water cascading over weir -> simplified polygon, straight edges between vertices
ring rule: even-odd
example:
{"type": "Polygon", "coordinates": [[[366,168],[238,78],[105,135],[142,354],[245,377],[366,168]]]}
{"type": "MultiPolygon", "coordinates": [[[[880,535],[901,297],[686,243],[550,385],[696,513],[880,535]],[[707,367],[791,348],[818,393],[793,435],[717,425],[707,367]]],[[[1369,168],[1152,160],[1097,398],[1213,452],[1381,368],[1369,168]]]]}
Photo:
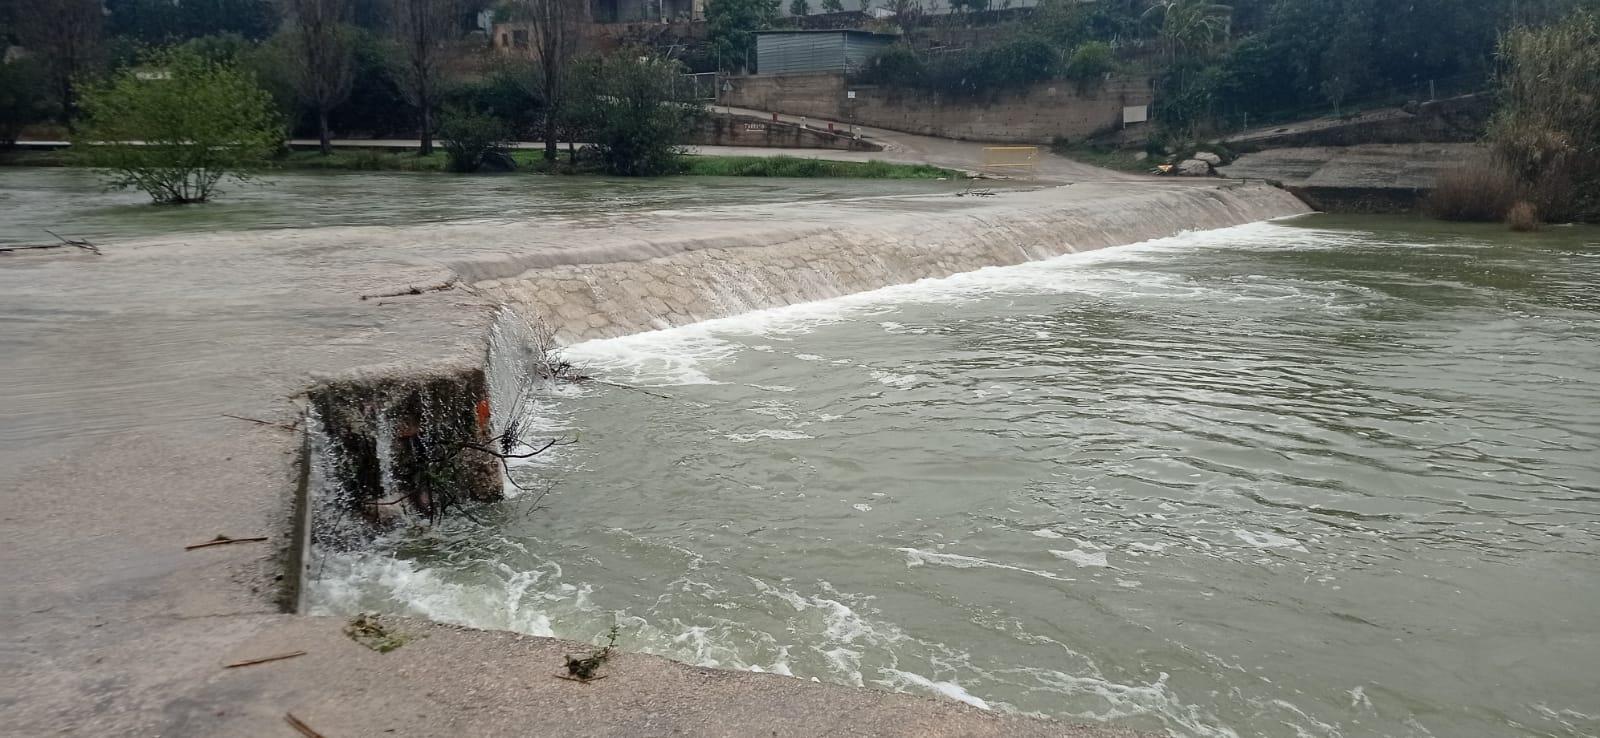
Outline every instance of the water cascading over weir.
{"type": "Polygon", "coordinates": [[[764,309],[831,298],[994,266],[1006,266],[1084,251],[1305,213],[1306,206],[1287,192],[1263,184],[1175,185],[1136,182],[1012,192],[987,200],[931,196],[892,198],[841,215],[827,203],[788,207],[769,219],[718,219],[627,229],[610,227],[571,241],[577,245],[482,254],[445,262],[458,281],[495,308],[478,356],[419,369],[363,371],[318,383],[309,390],[307,464],[300,497],[294,579],[306,577],[314,551],[357,549],[408,518],[436,516],[456,503],[491,502],[503,498],[506,474],[499,458],[475,449],[492,448],[519,419],[547,328],[567,343],[672,327],[764,309]]]}

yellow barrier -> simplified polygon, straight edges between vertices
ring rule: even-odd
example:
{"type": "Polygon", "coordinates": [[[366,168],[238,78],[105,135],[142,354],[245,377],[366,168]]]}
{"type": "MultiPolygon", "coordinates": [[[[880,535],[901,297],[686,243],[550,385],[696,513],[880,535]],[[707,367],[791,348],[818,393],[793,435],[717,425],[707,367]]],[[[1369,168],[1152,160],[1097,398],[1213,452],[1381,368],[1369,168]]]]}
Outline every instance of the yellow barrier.
{"type": "Polygon", "coordinates": [[[1014,146],[1010,147],[984,147],[983,152],[983,163],[985,170],[1013,170],[1021,172],[1032,173],[1037,167],[1040,156],[1039,148],[1035,146],[1014,146]]]}

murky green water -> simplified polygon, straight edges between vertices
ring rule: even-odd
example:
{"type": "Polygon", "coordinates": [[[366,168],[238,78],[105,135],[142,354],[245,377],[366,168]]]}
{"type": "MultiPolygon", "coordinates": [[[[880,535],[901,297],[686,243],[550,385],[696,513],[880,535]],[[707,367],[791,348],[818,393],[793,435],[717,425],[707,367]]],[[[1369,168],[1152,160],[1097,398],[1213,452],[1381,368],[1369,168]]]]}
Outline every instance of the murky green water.
{"type": "Polygon", "coordinates": [[[488,528],[462,521],[395,541],[379,553],[329,562],[317,594],[327,610],[385,609],[486,626],[589,639],[620,622],[626,647],[711,665],[949,696],[986,707],[1200,736],[1586,736],[1600,731],[1600,231],[1561,228],[1530,236],[1393,221],[1316,218],[1202,234],[581,347],[572,352],[615,380],[656,386],[672,400],[600,387],[542,399],[543,434],[581,433],[581,441],[519,474],[559,483],[534,511],[527,496],[487,512],[488,528]]]}
{"type": "Polygon", "coordinates": [[[464,176],[435,173],[354,172],[288,172],[271,174],[256,184],[230,184],[214,202],[193,206],[153,206],[147,196],[136,191],[106,192],[95,172],[85,169],[0,167],[0,244],[51,243],[47,228],[68,237],[108,240],[211,231],[355,225],[395,225],[458,220],[517,220],[607,218],[624,212],[835,199],[853,197],[955,191],[966,185],[957,182],[683,177],[651,180],[521,175],[464,176]]]}

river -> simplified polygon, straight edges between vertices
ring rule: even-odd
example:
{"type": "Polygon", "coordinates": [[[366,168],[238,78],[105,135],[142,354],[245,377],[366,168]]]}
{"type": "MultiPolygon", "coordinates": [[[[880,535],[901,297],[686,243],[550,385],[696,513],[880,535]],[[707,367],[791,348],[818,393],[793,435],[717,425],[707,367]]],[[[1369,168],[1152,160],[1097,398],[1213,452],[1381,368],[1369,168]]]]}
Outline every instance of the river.
{"type": "Polygon", "coordinates": [[[684,177],[655,179],[521,175],[464,175],[406,172],[274,172],[251,183],[224,182],[222,194],[202,206],[152,206],[149,197],[138,191],[107,191],[95,170],[72,168],[0,167],[0,245],[53,242],[47,229],[68,237],[104,241],[191,233],[338,226],[398,226],[433,222],[609,219],[619,213],[770,203],[820,201],[854,197],[955,192],[967,184],[953,181],[684,177]]]}
{"type": "Polygon", "coordinates": [[[1594,736],[1600,724],[1600,231],[1565,227],[1530,235],[1412,221],[1315,217],[1213,231],[573,347],[568,355],[611,381],[649,387],[661,396],[597,386],[550,388],[532,408],[540,434],[578,440],[517,470],[528,486],[555,485],[542,499],[529,493],[465,519],[392,537],[374,551],[326,561],[314,591],[321,611],[381,610],[589,641],[619,623],[624,647],[695,663],[950,697],[981,707],[1196,736],[1594,736]]]}

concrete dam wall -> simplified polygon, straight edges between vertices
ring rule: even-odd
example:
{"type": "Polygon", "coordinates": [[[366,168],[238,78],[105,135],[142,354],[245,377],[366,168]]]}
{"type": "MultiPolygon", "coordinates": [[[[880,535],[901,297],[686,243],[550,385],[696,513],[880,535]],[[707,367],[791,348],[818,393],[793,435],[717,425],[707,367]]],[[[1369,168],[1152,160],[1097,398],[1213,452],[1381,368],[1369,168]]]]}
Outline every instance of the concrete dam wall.
{"type": "Polygon", "coordinates": [[[947,196],[914,199],[909,210],[866,221],[757,231],[744,243],[689,238],[656,243],[653,258],[553,265],[477,282],[476,289],[497,302],[545,322],[566,342],[626,335],[791,304],[821,300],[919,280],[1170,236],[1183,231],[1214,229],[1304,212],[1306,207],[1283,190],[1255,184],[1228,188],[1150,186],[1141,192],[1087,185],[1008,194],[991,205],[952,211],[947,196]]]}
{"type": "Polygon", "coordinates": [[[436,515],[440,499],[493,500],[502,496],[503,477],[495,459],[475,451],[515,424],[521,399],[534,381],[542,330],[564,343],[626,335],[998,266],[1304,213],[1307,206],[1283,190],[1259,184],[1093,184],[1005,193],[994,197],[914,196],[854,203],[862,212],[844,213],[840,203],[778,208],[787,218],[727,221],[712,219],[691,228],[650,224],[628,233],[612,230],[569,248],[502,251],[445,263],[470,292],[497,308],[476,361],[457,361],[404,377],[382,372],[322,383],[310,391],[318,440],[313,446],[315,478],[300,506],[310,538],[321,549],[349,548],[394,525],[400,501],[411,515],[436,515]]]}

